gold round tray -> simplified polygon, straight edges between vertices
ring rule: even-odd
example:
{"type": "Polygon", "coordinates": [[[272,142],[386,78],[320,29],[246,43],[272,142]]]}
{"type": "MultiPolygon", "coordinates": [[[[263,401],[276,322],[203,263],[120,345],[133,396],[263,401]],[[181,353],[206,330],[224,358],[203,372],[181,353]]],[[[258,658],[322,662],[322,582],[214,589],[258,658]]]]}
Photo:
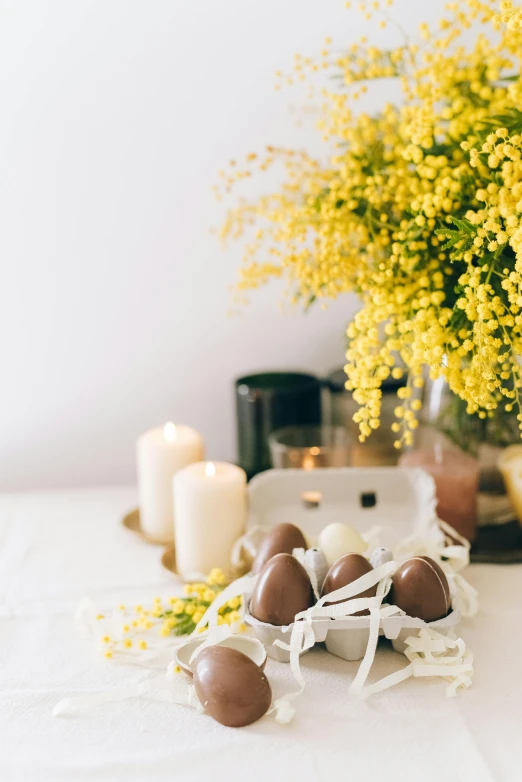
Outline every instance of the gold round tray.
{"type": "Polygon", "coordinates": [[[178,578],[181,578],[177,572],[176,566],[175,547],[171,546],[164,550],[161,559],[161,563],[163,567],[178,578]]]}
{"type": "Polygon", "coordinates": [[[141,527],[139,509],[136,508],[124,516],[122,520],[122,525],[128,530],[141,538],[149,544],[166,547],[161,558],[161,563],[163,567],[176,577],[181,578],[177,572],[176,567],[175,548],[171,542],[162,541],[152,538],[144,533],[141,527]]]}
{"type": "Polygon", "coordinates": [[[172,545],[170,541],[163,541],[149,536],[142,530],[140,522],[140,513],[138,507],[124,516],[122,520],[123,526],[128,530],[136,534],[148,543],[161,546],[172,545]]]}
{"type": "MultiPolygon", "coordinates": [[[[201,575],[199,578],[193,577],[185,578],[177,572],[175,547],[171,545],[164,550],[161,559],[162,566],[179,580],[185,583],[190,583],[196,580],[201,580],[205,578],[201,575]]],[[[245,569],[237,570],[232,574],[234,579],[240,576],[245,574],[245,569]]]]}

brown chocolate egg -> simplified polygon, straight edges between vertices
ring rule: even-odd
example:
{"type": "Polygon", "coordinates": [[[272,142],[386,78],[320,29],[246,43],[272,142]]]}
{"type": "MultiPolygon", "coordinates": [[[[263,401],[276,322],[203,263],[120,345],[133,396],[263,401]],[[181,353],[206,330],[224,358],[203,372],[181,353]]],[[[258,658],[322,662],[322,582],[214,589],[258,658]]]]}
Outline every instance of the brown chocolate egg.
{"type": "MultiPolygon", "coordinates": [[[[372,566],[366,558],[358,553],[350,553],[342,556],[333,564],[328,572],[323,585],[322,592],[322,596],[326,595],[351,583],[372,570],[372,566]]],[[[376,595],[377,585],[376,585],[354,596],[354,598],[372,597],[376,595]]],[[[352,615],[359,616],[370,614],[367,608],[352,615]]],[[[325,603],[326,606],[341,603],[346,601],[341,600],[325,603]]]]}
{"type": "Polygon", "coordinates": [[[277,626],[288,625],[292,623],[296,614],[307,609],[315,602],[311,581],[305,569],[292,555],[285,553],[280,553],[271,558],[264,566],[253,589],[250,607],[250,614],[260,621],[277,626]]]}
{"type": "Polygon", "coordinates": [[[227,647],[216,645],[207,647],[198,654],[194,665],[193,680],[197,695],[206,712],[220,723],[230,727],[240,727],[248,725],[260,719],[268,710],[271,704],[272,696],[271,687],[265,674],[255,662],[243,653],[227,647]]]}
{"type": "Polygon", "coordinates": [[[426,556],[416,556],[403,563],[392,578],[392,585],[388,600],[391,605],[395,605],[405,611],[408,616],[422,619],[428,623],[444,617],[448,614],[451,608],[451,596],[448,582],[445,574],[439,565],[432,559],[426,556]]]}
{"type": "Polygon", "coordinates": [[[286,523],[282,523],[277,525],[270,531],[262,542],[254,560],[252,568],[252,572],[255,574],[259,573],[268,560],[277,554],[282,553],[292,554],[293,548],[302,548],[307,549],[307,543],[301,530],[293,524],[286,523]]]}

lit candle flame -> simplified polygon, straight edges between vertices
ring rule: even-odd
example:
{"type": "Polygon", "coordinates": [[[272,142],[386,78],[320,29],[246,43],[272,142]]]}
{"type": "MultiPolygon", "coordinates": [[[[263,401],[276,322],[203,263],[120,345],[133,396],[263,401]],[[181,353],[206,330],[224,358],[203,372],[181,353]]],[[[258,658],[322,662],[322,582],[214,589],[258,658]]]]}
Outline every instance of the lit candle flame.
{"type": "Polygon", "coordinates": [[[319,491],[304,491],[301,495],[302,502],[308,507],[317,507],[320,505],[322,498],[322,493],[319,491]]]}
{"type": "Polygon", "coordinates": [[[175,424],[172,422],[168,422],[164,427],[164,432],[163,430],[165,440],[169,441],[173,441],[177,439],[177,430],[175,424]]]}
{"type": "Polygon", "coordinates": [[[216,468],[213,462],[207,462],[205,466],[205,475],[208,477],[214,477],[216,474],[216,468]]]}
{"type": "Polygon", "coordinates": [[[302,469],[307,470],[312,470],[316,467],[315,462],[314,457],[309,454],[305,454],[303,460],[302,465],[302,469]]]}

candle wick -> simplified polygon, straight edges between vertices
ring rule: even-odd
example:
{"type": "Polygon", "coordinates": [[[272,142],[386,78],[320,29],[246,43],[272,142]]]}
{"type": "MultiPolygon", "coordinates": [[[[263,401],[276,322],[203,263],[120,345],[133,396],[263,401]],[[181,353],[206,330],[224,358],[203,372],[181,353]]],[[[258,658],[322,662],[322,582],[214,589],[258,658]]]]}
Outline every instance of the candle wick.
{"type": "Polygon", "coordinates": [[[205,475],[208,477],[214,477],[216,474],[216,468],[213,462],[207,462],[205,466],[205,475]]]}
{"type": "Polygon", "coordinates": [[[169,441],[173,441],[177,439],[177,429],[174,423],[168,422],[164,427],[164,436],[165,440],[169,441]]]}

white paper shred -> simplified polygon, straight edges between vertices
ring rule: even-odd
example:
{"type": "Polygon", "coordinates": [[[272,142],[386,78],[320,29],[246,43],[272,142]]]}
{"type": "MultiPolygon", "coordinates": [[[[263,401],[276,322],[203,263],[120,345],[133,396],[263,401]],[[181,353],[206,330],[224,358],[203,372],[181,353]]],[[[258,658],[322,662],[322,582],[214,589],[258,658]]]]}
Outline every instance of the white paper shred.
{"type": "MultiPolygon", "coordinates": [[[[302,653],[313,646],[315,642],[313,619],[317,617],[328,617],[332,618],[350,616],[364,609],[370,609],[370,629],[367,649],[351,689],[356,693],[362,690],[373,661],[378,639],[381,615],[389,616],[400,611],[396,606],[380,606],[390,587],[390,577],[398,567],[398,563],[393,560],[364,575],[355,581],[321,598],[316,605],[297,615],[292,626],[289,644],[277,639],[273,644],[290,652],[290,668],[300,689],[288,693],[273,704],[277,714],[276,719],[282,714],[287,722],[293,717],[287,705],[302,693],[305,688],[305,682],[300,666],[300,657],[302,653]],[[355,598],[354,596],[368,589],[377,584],[377,596],[369,598],[355,598]],[[333,605],[325,606],[326,602],[344,600],[344,602],[333,605]]],[[[291,627],[284,627],[282,631],[287,632],[291,627]]]]}
{"type": "Polygon", "coordinates": [[[230,559],[232,567],[237,571],[245,570],[249,562],[253,561],[262,540],[267,536],[268,530],[257,525],[252,525],[241,537],[237,539],[233,546],[230,559]]]}
{"type": "MultiPolygon", "coordinates": [[[[451,682],[447,690],[448,695],[454,695],[459,687],[470,687],[473,670],[471,654],[461,639],[454,640],[452,635],[447,636],[433,629],[421,628],[418,636],[412,636],[407,639],[406,657],[410,660],[410,665],[383,680],[383,684],[366,686],[367,678],[373,664],[378,642],[381,619],[405,613],[396,606],[382,604],[391,587],[391,578],[401,563],[393,560],[382,565],[353,582],[321,598],[316,605],[297,615],[292,626],[281,629],[291,632],[290,643],[277,640],[273,644],[290,652],[290,666],[299,689],[282,697],[274,705],[278,714],[284,714],[287,722],[293,717],[286,705],[304,691],[305,683],[300,667],[300,655],[315,644],[313,625],[314,618],[336,618],[349,617],[362,610],[368,609],[370,614],[368,644],[356,676],[350,687],[350,695],[362,698],[387,687],[392,686],[412,676],[446,676],[451,682]],[[377,583],[376,597],[366,598],[354,598],[377,583]],[[327,606],[323,604],[336,600],[336,605],[327,606]]],[[[468,611],[476,611],[476,591],[458,574],[451,575],[455,596],[463,606],[466,601],[468,611]]]]}
{"type": "Polygon", "coordinates": [[[219,608],[235,597],[242,596],[250,596],[257,580],[258,576],[246,575],[234,581],[222,590],[208,608],[196,626],[191,636],[198,635],[201,629],[208,624],[210,628],[217,625],[219,608]]]}
{"type": "Polygon", "coordinates": [[[455,638],[453,634],[444,635],[431,628],[426,627],[420,630],[418,635],[406,638],[406,647],[405,654],[410,664],[403,669],[392,674],[367,687],[364,693],[365,697],[387,689],[411,677],[441,677],[450,682],[446,690],[446,695],[454,698],[459,688],[465,689],[471,686],[474,671],[473,666],[473,655],[466,647],[464,641],[460,638],[455,638]]]}
{"type": "Polygon", "coordinates": [[[452,527],[441,519],[437,519],[432,534],[428,537],[423,537],[416,535],[405,537],[394,549],[394,558],[403,561],[414,556],[429,556],[441,565],[446,572],[457,573],[466,567],[469,563],[470,542],[456,531],[452,527]]]}
{"type": "MultiPolygon", "coordinates": [[[[406,667],[370,685],[366,683],[377,649],[381,620],[405,614],[397,606],[382,605],[391,585],[391,578],[403,561],[413,556],[428,555],[438,562],[447,574],[451,590],[453,607],[465,616],[473,616],[478,610],[477,592],[458,572],[469,563],[469,543],[444,522],[439,521],[440,529],[429,539],[412,536],[404,540],[394,549],[392,561],[384,562],[382,556],[377,567],[357,580],[321,598],[316,561],[309,551],[296,549],[293,553],[309,573],[317,601],[315,605],[297,615],[292,625],[280,629],[289,635],[288,643],[276,639],[275,645],[289,652],[291,671],[298,687],[275,700],[270,710],[279,724],[288,724],[296,713],[292,702],[304,691],[306,684],[300,666],[300,656],[315,645],[314,620],[323,618],[342,619],[368,609],[370,614],[368,641],[365,653],[350,689],[351,696],[364,698],[393,686],[411,677],[436,676],[448,680],[447,695],[454,696],[458,690],[471,686],[473,671],[473,657],[462,640],[451,633],[445,635],[429,627],[420,628],[418,635],[407,637],[405,655],[409,662],[406,667]],[[376,596],[369,598],[354,597],[377,585],[376,596]]],[[[137,685],[117,688],[103,693],[73,696],[63,699],[54,707],[53,714],[59,716],[105,703],[140,697],[180,704],[203,711],[193,684],[174,673],[176,664],[173,660],[167,667],[165,680],[149,679],[137,685]]],[[[246,575],[229,584],[216,598],[198,623],[192,635],[203,639],[192,655],[191,663],[202,649],[221,642],[234,633],[228,625],[218,626],[219,609],[232,598],[241,596],[245,606],[254,589],[258,576],[246,575]],[[209,629],[202,638],[201,631],[207,624],[209,629]]],[[[83,598],[75,614],[75,623],[82,636],[91,636],[100,626],[97,608],[91,599],[83,598]]],[[[233,552],[238,566],[244,562],[244,552],[251,558],[266,530],[255,527],[237,542],[233,552]]],[[[158,651],[150,650],[138,659],[149,668],[153,659],[165,654],[164,648],[158,651]]],[[[364,535],[370,549],[379,544],[379,528],[373,528],[364,535]]],[[[122,619],[118,612],[108,623],[122,619]]]]}

